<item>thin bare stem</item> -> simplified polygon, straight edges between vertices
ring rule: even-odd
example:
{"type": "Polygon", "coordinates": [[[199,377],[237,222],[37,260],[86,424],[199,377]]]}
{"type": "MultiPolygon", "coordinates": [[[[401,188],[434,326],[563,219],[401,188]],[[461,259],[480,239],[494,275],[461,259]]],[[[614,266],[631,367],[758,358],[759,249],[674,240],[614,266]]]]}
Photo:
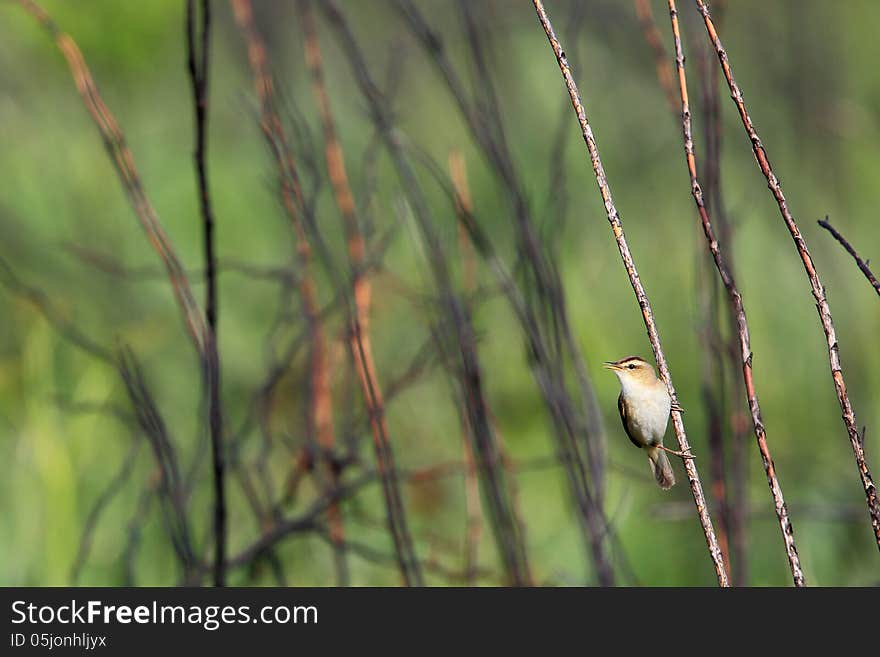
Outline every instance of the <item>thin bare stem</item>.
{"type": "Polygon", "coordinates": [[[369,106],[371,117],[384,144],[410,204],[439,299],[440,312],[434,334],[448,371],[455,383],[459,401],[466,412],[484,493],[499,552],[511,583],[517,585],[531,585],[525,540],[514,515],[499,453],[498,441],[490,420],[485,394],[485,385],[477,348],[476,334],[469,314],[461,299],[453,290],[451,276],[440,238],[433,224],[427,200],[415,171],[406,155],[400,135],[396,128],[387,100],[377,86],[365,63],[364,56],[347,19],[334,1],[327,0],[319,5],[336,32],[360,89],[369,106]]]}
{"type": "Polygon", "coordinates": [[[120,493],[130,477],[136,464],[142,436],[140,432],[135,432],[131,445],[118,471],[96,499],[85,521],[74,563],[71,569],[70,581],[72,586],[78,586],[80,576],[85,565],[91,548],[100,517],[116,496],[120,493]]]}
{"type": "MultiPolygon", "coordinates": [[[[31,302],[62,338],[94,358],[113,367],[125,386],[134,414],[134,418],[152,448],[156,463],[156,486],[162,505],[163,518],[172,546],[185,573],[190,573],[194,562],[177,453],[168,434],[166,427],[132,352],[124,348],[117,354],[94,342],[62,314],[43,291],[21,281],[4,260],[0,257],[0,284],[9,289],[11,293],[31,302]]],[[[88,551],[92,531],[103,508],[120,484],[112,483],[96,503],[87,520],[76,561],[70,578],[75,582],[88,551]]],[[[129,474],[125,468],[118,476],[119,481],[124,480],[129,474]]],[[[120,420],[129,421],[127,416],[114,413],[120,420]]]]}
{"type": "Polygon", "coordinates": [[[692,133],[684,55],[675,0],[668,0],[678,76],[678,84],[681,101],[682,130],[686,160],[692,195],[696,204],[707,243],[720,277],[727,291],[730,303],[736,316],[744,384],[758,446],[780,527],[794,583],[798,587],[805,586],[805,581],[794,539],[793,529],[767,441],[758,398],[753,379],[749,330],[742,297],[722,254],[712,226],[697,175],[697,162],[692,133]]]}
{"type": "MultiPolygon", "coordinates": [[[[308,427],[310,436],[315,436],[322,451],[328,455],[334,447],[335,437],[326,337],[319,307],[317,286],[312,274],[312,247],[308,239],[306,209],[296,162],[291,152],[289,141],[278,112],[274,78],[270,71],[268,55],[264,41],[255,24],[250,0],[232,0],[235,18],[247,42],[249,60],[260,105],[260,127],[276,164],[282,201],[294,232],[300,267],[299,290],[300,299],[310,334],[310,366],[308,427]]],[[[332,535],[337,538],[337,563],[340,581],[347,581],[347,571],[340,556],[342,552],[342,525],[338,505],[332,505],[329,512],[333,528],[332,535]]],[[[325,471],[330,464],[323,463],[325,471]]]]}
{"type": "Polygon", "coordinates": [[[443,41],[411,0],[393,0],[399,12],[443,79],[475,142],[503,185],[510,200],[516,227],[518,257],[523,265],[524,280],[521,285],[505,277],[502,264],[491,251],[491,244],[475,236],[480,230],[469,214],[465,223],[475,247],[482,257],[489,260],[521,323],[535,381],[541,391],[555,429],[554,436],[561,451],[572,456],[564,461],[572,495],[579,510],[578,519],[600,583],[604,586],[614,585],[615,576],[606,539],[609,531],[603,508],[606,452],[604,431],[597,403],[581,352],[573,337],[565,303],[565,293],[555,260],[542,243],[529,206],[528,195],[505,135],[501,102],[494,88],[492,70],[487,57],[490,52],[481,33],[474,3],[459,1],[460,8],[478,83],[471,95],[453,64],[443,41]],[[568,388],[566,367],[573,368],[581,399],[580,406],[568,388]]]}
{"type": "Polygon", "coordinates": [[[131,349],[123,346],[117,356],[117,366],[138,423],[153,451],[157,466],[157,490],[162,501],[161,510],[168,535],[186,577],[191,576],[197,564],[186,511],[185,494],[178,457],[165,422],[148,387],[139,363],[131,349]]]}
{"type": "Polygon", "coordinates": [[[829,305],[820,279],[805,241],[789,208],[780,183],[772,169],[766,151],[747,111],[742,93],[734,78],[729,59],[704,0],[696,0],[710,39],[718,56],[721,68],[749,139],[759,167],[766,179],[770,190],[779,208],[782,218],[792,237],[810,283],[827,344],[830,368],[836,393],[865,494],[876,543],[880,550],[880,500],[866,460],[855,417],[846,389],[839,352],[839,346],[829,305]]]}
{"type": "Polygon", "coordinates": [[[324,135],[326,162],[338,209],[343,218],[348,247],[348,257],[352,280],[352,293],[355,307],[349,318],[350,328],[348,342],[367,410],[377,462],[386,502],[386,517],[393,540],[400,570],[407,584],[419,586],[423,582],[421,571],[407,523],[385,412],[385,399],[378,379],[369,332],[371,285],[364,265],[365,241],[356,212],[353,195],[348,180],[343,152],[338,138],[329,97],[324,80],[320,42],[310,2],[300,2],[299,6],[305,38],[306,62],[312,77],[312,87],[318,106],[324,135]]]}
{"type": "Polygon", "coordinates": [[[653,15],[650,0],[634,0],[635,10],[646,42],[653,54],[657,78],[664,95],[665,99],[673,113],[677,114],[679,107],[678,96],[675,86],[673,69],[669,57],[663,44],[661,35],[653,15]]]}
{"type": "Polygon", "coordinates": [[[194,103],[196,141],[194,155],[204,233],[203,237],[205,265],[206,301],[205,312],[208,326],[205,341],[204,372],[209,395],[208,406],[214,492],[214,539],[215,553],[213,575],[215,586],[225,586],[226,522],[225,467],[220,389],[220,363],[217,333],[216,261],[214,239],[214,216],[208,184],[207,159],[208,88],[211,12],[209,0],[201,0],[198,12],[194,0],[187,0],[186,27],[189,71],[194,103]],[[201,19],[198,31],[196,24],[197,13],[201,19]]]}
{"type": "MultiPolygon", "coordinates": [[[[699,243],[695,242],[697,256],[696,263],[696,296],[701,316],[700,344],[702,348],[701,393],[706,415],[706,430],[709,455],[709,491],[718,506],[716,532],[726,567],[733,579],[733,584],[737,585],[737,570],[731,566],[729,537],[731,521],[726,482],[723,417],[725,410],[725,358],[726,352],[720,326],[721,317],[718,311],[719,293],[717,282],[712,273],[711,255],[706,255],[699,243]]],[[[668,57],[649,0],[635,0],[635,7],[646,41],[654,52],[658,83],[668,100],[672,116],[677,125],[682,117],[677,84],[674,80],[673,59],[668,57]]],[[[715,157],[714,139],[707,139],[704,189],[707,206],[712,208],[718,162],[715,157]]],[[[718,106],[708,101],[712,98],[711,87],[716,80],[709,81],[703,76],[708,131],[716,127],[714,111],[718,106]]],[[[702,72],[710,68],[702,60],[702,72]]]]}
{"type": "Polygon", "coordinates": [[[99,95],[95,82],[79,48],[71,37],[60,30],[57,25],[41,7],[31,0],[18,0],[22,7],[42,25],[54,40],[66,59],[79,92],[87,109],[97,126],[133,208],[154,249],[162,260],[189,333],[200,356],[205,354],[206,327],[203,315],[193,295],[187,275],[147,196],[124,136],[115,119],[99,95]]]}
{"type": "MultiPolygon", "coordinates": [[[[469,585],[476,581],[479,543],[482,531],[482,515],[479,495],[477,466],[472,446],[468,438],[471,429],[467,425],[467,418],[463,417],[464,430],[462,440],[466,510],[465,543],[465,563],[464,568],[469,585]]],[[[467,177],[465,161],[460,151],[452,150],[448,157],[450,176],[456,191],[456,209],[460,216],[471,211],[472,203],[467,177]]],[[[476,286],[476,259],[463,222],[458,221],[458,242],[463,271],[463,285],[466,296],[472,294],[476,286]]]]}
{"type": "Polygon", "coordinates": [[[854,259],[857,265],[878,294],[880,296],[880,283],[869,267],[867,261],[862,260],[854,248],[829,222],[827,215],[825,220],[819,220],[818,224],[829,232],[854,259]]]}
{"type": "Polygon", "coordinates": [[[77,327],[48,296],[44,291],[21,280],[6,260],[0,256],[0,285],[8,289],[10,293],[28,301],[41,313],[46,320],[58,333],[64,339],[100,361],[115,367],[115,360],[113,352],[93,340],[88,334],[77,327]]]}
{"type": "MultiPolygon", "coordinates": [[[[377,402],[381,403],[382,393],[376,377],[374,362],[368,328],[370,311],[371,285],[364,266],[365,242],[355,210],[354,198],[349,184],[342,147],[338,137],[329,97],[324,80],[321,50],[314,18],[309,1],[300,0],[297,5],[304,35],[305,60],[312,78],[312,90],[318,107],[324,139],[326,165],[339,212],[342,216],[348,245],[348,255],[351,274],[352,293],[355,309],[350,318],[352,325],[348,344],[355,363],[363,394],[371,417],[376,417],[375,408],[371,407],[372,397],[369,393],[367,379],[371,379],[377,402]],[[363,349],[363,359],[359,358],[358,338],[363,349]]],[[[341,554],[345,541],[342,515],[338,503],[333,503],[329,509],[330,540],[336,548],[337,562],[342,560],[341,554]]],[[[333,487],[338,485],[338,472],[330,471],[329,481],[333,487]]],[[[338,571],[347,573],[347,569],[340,562],[338,571]]],[[[385,429],[383,423],[374,427],[374,431],[385,429]]]]}
{"type": "MultiPolygon", "coordinates": [[[[748,538],[747,491],[748,469],[746,459],[749,425],[741,406],[738,389],[728,377],[735,377],[740,365],[737,322],[733,312],[728,312],[724,318],[730,329],[725,337],[722,332],[722,319],[718,308],[720,293],[717,285],[711,285],[707,291],[710,297],[704,321],[706,346],[704,365],[707,389],[711,388],[711,378],[716,379],[718,396],[713,396],[714,415],[710,420],[709,442],[713,466],[713,490],[719,505],[719,526],[729,530],[729,548],[732,559],[731,577],[733,586],[745,586],[748,581],[748,538]],[[726,417],[730,451],[725,451],[725,435],[722,417],[726,417]],[[730,487],[725,480],[729,465],[730,487]]],[[[735,259],[732,224],[728,217],[722,193],[721,156],[723,141],[723,120],[719,94],[720,70],[710,62],[713,54],[711,44],[707,43],[696,52],[702,92],[702,112],[704,123],[705,156],[702,160],[701,188],[720,243],[724,245],[728,269],[735,278],[735,259]]],[[[715,0],[716,21],[722,18],[726,0],[715,0]]],[[[700,260],[708,275],[713,265],[710,256],[700,260]]]]}
{"type": "MultiPolygon", "coordinates": [[[[681,412],[677,407],[677,399],[668,366],[654,319],[652,308],[635,266],[623,229],[619,214],[614,204],[594,136],[562,46],[557,38],[541,0],[533,0],[533,5],[556,58],[580,125],[609,222],[616,240],[621,257],[638,302],[662,379],[666,384],[673,406],[672,414],[673,426],[681,451],[686,453],[690,451],[681,412]]],[[[729,586],[728,577],[694,459],[683,459],[684,465],[716,575],[720,586],[729,586]]]]}

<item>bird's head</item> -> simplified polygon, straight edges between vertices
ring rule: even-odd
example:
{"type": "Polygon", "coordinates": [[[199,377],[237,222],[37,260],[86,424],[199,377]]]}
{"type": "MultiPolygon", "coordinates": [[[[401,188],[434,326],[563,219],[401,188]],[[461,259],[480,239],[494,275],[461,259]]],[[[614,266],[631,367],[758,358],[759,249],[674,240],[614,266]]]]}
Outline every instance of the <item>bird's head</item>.
{"type": "Polygon", "coordinates": [[[639,383],[653,383],[657,378],[653,366],[642,358],[637,356],[630,356],[611,362],[606,362],[602,365],[607,369],[612,370],[622,382],[625,381],[639,383]]]}

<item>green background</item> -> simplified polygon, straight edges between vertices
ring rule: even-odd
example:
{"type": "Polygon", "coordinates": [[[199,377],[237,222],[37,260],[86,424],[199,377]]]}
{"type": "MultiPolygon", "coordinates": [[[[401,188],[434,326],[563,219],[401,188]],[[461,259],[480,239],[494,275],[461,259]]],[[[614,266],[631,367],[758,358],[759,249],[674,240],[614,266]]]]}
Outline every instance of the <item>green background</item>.
{"type": "MultiPolygon", "coordinates": [[[[0,254],[20,279],[43,290],[59,313],[101,345],[131,344],[186,464],[198,448],[200,373],[167,282],[131,280],[102,272],[76,256],[71,245],[94,250],[136,269],[160,264],[135,218],[61,56],[50,38],[12,1],[0,3],[0,254]]],[[[847,255],[815,222],[827,215],[867,258],[877,255],[880,160],[880,78],[877,74],[877,2],[730,2],[721,33],[751,113],[825,284],[838,332],[845,377],[859,425],[867,426],[866,450],[877,471],[880,448],[880,301],[847,255]]],[[[573,114],[567,114],[567,216],[547,215],[552,138],[567,99],[555,62],[529,2],[491,1],[492,66],[505,114],[501,117],[538,221],[556,245],[572,321],[603,411],[609,445],[608,510],[639,583],[651,585],[712,585],[715,579],[686,484],[661,493],[618,425],[616,379],[599,367],[602,361],[650,351],[640,313],[617,253],[573,114]]],[[[805,273],[726,93],[722,93],[724,198],[735,229],[735,268],[750,320],[756,386],[808,583],[820,585],[872,585],[880,582],[880,564],[853,459],[831,382],[825,342],[805,273]]],[[[131,450],[133,431],[105,412],[83,412],[83,406],[126,407],[117,373],[64,341],[30,301],[0,287],[0,584],[67,585],[89,511],[131,450]]],[[[664,102],[631,2],[590,0],[573,65],[637,266],[651,299],[693,448],[708,488],[706,421],[699,389],[702,357],[696,271],[705,248],[683,163],[680,127],[664,102]]],[[[123,128],[149,196],[184,263],[201,267],[201,232],[192,162],[192,108],[185,63],[183,2],[44,1],[47,10],[78,43],[107,104],[123,128]]],[[[286,267],[294,250],[291,233],[277,199],[273,169],[259,132],[244,43],[226,3],[217,2],[211,66],[210,169],[220,258],[286,267]]],[[[504,191],[474,145],[442,81],[386,2],[343,2],[375,76],[383,81],[390,64],[401,69],[395,107],[399,130],[443,164],[451,147],[465,153],[476,212],[507,262],[513,262],[513,219],[504,191]]],[[[428,336],[429,315],[412,295],[430,294],[426,269],[401,210],[399,183],[383,154],[373,212],[378,233],[393,231],[384,271],[374,278],[373,338],[381,379],[401,372],[428,336]]],[[[493,415],[514,460],[553,454],[552,429],[525,359],[520,332],[505,300],[493,297],[475,310],[479,349],[493,415]]],[[[143,526],[130,580],[122,557],[140,498],[153,475],[152,455],[143,443],[129,478],[101,515],[80,584],[174,584],[181,576],[155,504],[143,526]]],[[[266,338],[279,310],[279,285],[229,271],[220,277],[220,339],[225,417],[237,427],[265,368],[266,338]]],[[[535,580],[549,585],[593,581],[562,470],[544,467],[517,476],[535,580]]],[[[390,403],[388,420],[398,462],[406,470],[461,458],[461,428],[446,376],[436,368],[390,403]]],[[[403,488],[419,556],[461,569],[465,510],[460,476],[403,488]]],[[[302,57],[302,37],[293,3],[257,1],[258,17],[289,114],[300,116],[319,144],[320,128],[302,57]]],[[[373,135],[367,109],[330,29],[320,23],[326,75],[354,190],[367,184],[361,158],[373,135]]],[[[748,436],[749,584],[786,586],[791,580],[758,452],[748,436]]],[[[293,585],[333,584],[332,551],[315,536],[297,535],[278,549],[293,585]]],[[[391,556],[377,486],[345,505],[348,531],[361,542],[391,556]]],[[[420,2],[469,81],[466,45],[454,2],[420,2]]],[[[302,354],[286,384],[290,401],[273,418],[288,444],[302,444],[302,354]]],[[[230,482],[230,550],[235,553],[259,535],[238,488],[230,482]]],[[[331,251],[343,262],[345,241],[328,182],[323,181],[316,214],[331,251]]],[[[207,555],[211,497],[207,461],[189,509],[199,550],[207,555]]],[[[698,98],[695,50],[706,40],[691,3],[681,1],[692,97],[698,98]]],[[[351,556],[354,584],[397,585],[394,565],[351,556]]],[[[435,222],[452,254],[456,243],[454,211],[426,176],[435,222]]],[[[336,408],[344,409],[345,345],[334,340],[336,408]]],[[[271,584],[271,570],[259,567],[232,575],[231,583],[271,584]]],[[[482,565],[498,570],[488,526],[479,547],[482,565]]],[[[561,37],[569,2],[546,3],[561,37]]],[[[652,3],[667,50],[672,46],[663,2],[652,3]]],[[[367,426],[353,429],[371,456],[367,426]]],[[[702,148],[702,115],[695,111],[697,150],[702,148]]],[[[319,294],[329,300],[333,281],[323,276],[319,294]]],[[[280,480],[288,465],[283,456],[272,463],[280,480]]],[[[310,483],[291,514],[308,504],[310,483]]],[[[480,281],[491,285],[491,273],[481,267],[480,281]]]]}

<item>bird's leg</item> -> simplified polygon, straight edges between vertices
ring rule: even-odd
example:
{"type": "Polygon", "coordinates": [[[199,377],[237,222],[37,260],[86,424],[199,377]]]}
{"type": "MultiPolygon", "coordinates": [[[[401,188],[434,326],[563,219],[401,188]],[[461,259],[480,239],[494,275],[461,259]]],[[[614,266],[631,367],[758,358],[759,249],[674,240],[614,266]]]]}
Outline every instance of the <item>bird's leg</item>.
{"type": "Polygon", "coordinates": [[[659,444],[661,445],[655,445],[655,447],[675,456],[677,456],[683,459],[694,459],[697,457],[687,452],[677,451],[673,450],[664,446],[665,445],[659,444]]]}

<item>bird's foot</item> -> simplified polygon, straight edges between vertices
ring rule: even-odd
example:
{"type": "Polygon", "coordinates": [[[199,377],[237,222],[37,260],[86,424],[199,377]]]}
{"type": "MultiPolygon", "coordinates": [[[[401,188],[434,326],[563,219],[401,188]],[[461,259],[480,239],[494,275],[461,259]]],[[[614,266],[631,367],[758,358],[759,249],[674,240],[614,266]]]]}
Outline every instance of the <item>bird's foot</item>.
{"type": "Polygon", "coordinates": [[[677,456],[683,459],[696,459],[696,456],[691,454],[687,452],[673,450],[662,445],[657,445],[656,447],[672,455],[677,456]]]}

